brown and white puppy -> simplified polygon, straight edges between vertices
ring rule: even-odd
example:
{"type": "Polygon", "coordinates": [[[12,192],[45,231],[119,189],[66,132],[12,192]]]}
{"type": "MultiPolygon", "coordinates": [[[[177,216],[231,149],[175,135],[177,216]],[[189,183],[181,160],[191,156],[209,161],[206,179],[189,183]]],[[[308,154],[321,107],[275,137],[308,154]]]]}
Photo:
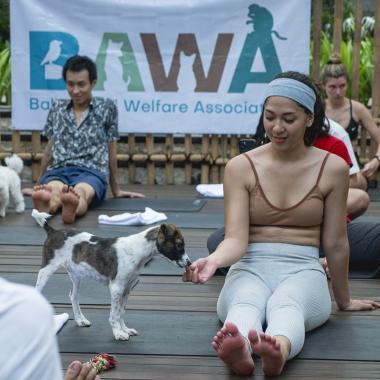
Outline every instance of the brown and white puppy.
{"type": "Polygon", "coordinates": [[[140,272],[146,263],[156,254],[161,255],[181,268],[191,264],[184,247],[184,240],[180,231],[172,224],[164,224],[149,228],[141,232],[127,237],[109,238],[98,237],[87,232],[82,232],[71,229],[56,230],[47,223],[47,219],[51,215],[33,210],[32,215],[39,225],[45,229],[47,236],[43,248],[43,256],[42,267],[38,274],[36,288],[41,291],[53,273],[61,267],[65,267],[72,282],[70,297],[77,326],[90,326],[91,322],[87,320],[81,311],[78,298],[79,285],[82,277],[89,277],[108,285],[111,296],[111,308],[109,320],[114,336],[116,340],[128,340],[130,336],[138,334],[136,330],[126,326],[123,317],[129,293],[137,283],[140,272]]]}

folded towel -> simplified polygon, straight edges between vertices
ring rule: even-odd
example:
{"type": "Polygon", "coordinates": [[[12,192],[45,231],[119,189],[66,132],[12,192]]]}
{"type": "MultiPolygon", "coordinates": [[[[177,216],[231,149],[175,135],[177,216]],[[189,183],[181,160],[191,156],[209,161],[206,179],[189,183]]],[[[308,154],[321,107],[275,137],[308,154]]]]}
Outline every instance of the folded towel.
{"type": "Polygon", "coordinates": [[[56,335],[60,330],[67,321],[69,318],[69,314],[67,313],[61,313],[63,314],[58,314],[53,316],[54,322],[54,329],[56,335]]]}
{"type": "Polygon", "coordinates": [[[201,194],[206,197],[222,198],[224,197],[223,188],[223,184],[201,184],[196,186],[196,190],[201,194]]]}
{"type": "Polygon", "coordinates": [[[98,224],[123,225],[147,225],[156,223],[167,219],[167,217],[164,213],[160,213],[146,206],[144,213],[140,212],[136,213],[128,213],[118,214],[113,216],[101,215],[98,216],[98,224]]]}

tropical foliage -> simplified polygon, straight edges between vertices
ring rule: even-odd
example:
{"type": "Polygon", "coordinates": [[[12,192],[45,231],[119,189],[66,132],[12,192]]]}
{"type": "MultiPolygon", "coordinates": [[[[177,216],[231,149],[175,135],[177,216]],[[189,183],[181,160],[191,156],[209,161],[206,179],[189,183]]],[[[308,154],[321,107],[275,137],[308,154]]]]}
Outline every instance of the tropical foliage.
{"type": "Polygon", "coordinates": [[[10,46],[9,41],[6,41],[0,53],[0,104],[11,104],[11,73],[10,50],[10,46]]]}
{"type": "MultiPolygon", "coordinates": [[[[374,17],[366,16],[362,18],[361,33],[360,61],[359,78],[359,100],[366,105],[371,96],[374,66],[373,62],[374,52],[374,37],[373,39],[375,21],[374,17]]],[[[344,9],[342,37],[342,41],[340,47],[340,52],[341,60],[350,74],[352,71],[353,45],[354,26],[355,27],[354,9],[351,1],[344,0],[344,9]]],[[[322,19],[323,30],[321,40],[321,58],[319,64],[321,70],[329,59],[333,51],[333,35],[332,37],[334,18],[334,11],[333,6],[334,2],[324,0],[322,19]]],[[[312,58],[312,47],[311,45],[310,58],[311,71],[314,63],[312,58]]],[[[351,96],[351,83],[349,83],[348,95],[351,96]]]]}

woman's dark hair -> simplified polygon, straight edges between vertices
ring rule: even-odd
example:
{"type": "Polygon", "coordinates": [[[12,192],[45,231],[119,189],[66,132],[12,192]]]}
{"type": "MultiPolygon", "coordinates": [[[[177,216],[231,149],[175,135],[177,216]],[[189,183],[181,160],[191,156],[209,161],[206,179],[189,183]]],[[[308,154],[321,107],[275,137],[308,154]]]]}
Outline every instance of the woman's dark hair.
{"type": "Polygon", "coordinates": [[[340,56],[338,53],[333,53],[322,70],[321,77],[321,81],[323,85],[326,84],[327,80],[330,78],[337,78],[342,77],[342,76],[346,78],[347,82],[349,82],[349,76],[346,67],[342,64],[340,56]]]}
{"type": "MultiPolygon", "coordinates": [[[[296,80],[303,83],[309,87],[313,90],[316,96],[316,101],[314,107],[314,118],[313,122],[311,126],[306,128],[304,138],[304,142],[306,146],[311,146],[313,143],[316,137],[323,135],[328,133],[328,128],[326,133],[326,127],[324,127],[325,112],[324,111],[324,104],[317,87],[311,80],[307,75],[298,72],[292,71],[288,71],[276,75],[273,79],[283,78],[287,78],[296,80]]],[[[259,121],[255,137],[260,145],[266,144],[269,140],[266,136],[263,121],[264,116],[264,112],[262,112],[259,121]]],[[[300,104],[296,102],[300,107],[304,109],[309,116],[311,113],[307,108],[300,104]]]]}
{"type": "Polygon", "coordinates": [[[87,70],[89,74],[89,79],[91,83],[95,80],[97,79],[97,69],[95,64],[91,59],[86,56],[75,55],[75,56],[70,57],[65,63],[62,72],[63,78],[66,82],[66,77],[67,71],[69,71],[78,72],[83,70],[87,70]]]}

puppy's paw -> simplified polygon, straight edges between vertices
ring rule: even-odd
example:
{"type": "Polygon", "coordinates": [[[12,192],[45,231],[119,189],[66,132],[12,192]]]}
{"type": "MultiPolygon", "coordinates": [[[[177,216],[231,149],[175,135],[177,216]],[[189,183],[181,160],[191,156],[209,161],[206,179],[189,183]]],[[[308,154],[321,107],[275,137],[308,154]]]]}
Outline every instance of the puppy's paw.
{"type": "Polygon", "coordinates": [[[129,340],[130,334],[125,331],[124,331],[117,329],[118,330],[113,330],[113,332],[115,340],[129,340]]]}
{"type": "Polygon", "coordinates": [[[21,204],[18,204],[15,208],[16,213],[21,213],[25,211],[25,204],[23,203],[19,203],[21,204]]]}
{"type": "Polygon", "coordinates": [[[126,328],[122,330],[127,333],[128,333],[129,336],[134,336],[138,335],[138,334],[137,330],[130,328],[126,328]]]}
{"type": "Polygon", "coordinates": [[[83,319],[77,319],[76,322],[79,327],[87,327],[91,326],[91,322],[85,318],[81,318],[83,319]]]}

